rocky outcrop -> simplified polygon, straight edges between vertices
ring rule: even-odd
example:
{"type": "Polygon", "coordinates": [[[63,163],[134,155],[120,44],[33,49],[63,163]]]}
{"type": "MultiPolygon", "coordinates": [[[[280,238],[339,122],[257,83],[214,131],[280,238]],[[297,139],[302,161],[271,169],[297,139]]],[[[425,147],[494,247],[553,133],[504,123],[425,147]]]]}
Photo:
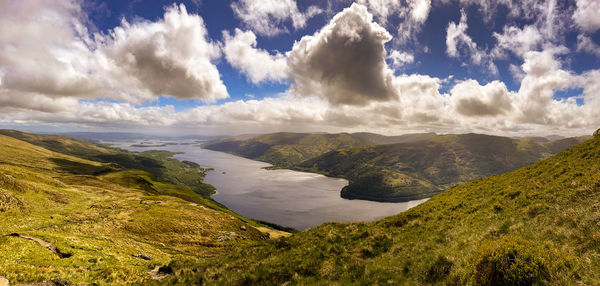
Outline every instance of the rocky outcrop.
{"type": "Polygon", "coordinates": [[[599,129],[597,130],[593,133],[593,136],[596,138],[600,137],[600,129],[599,129]]]}

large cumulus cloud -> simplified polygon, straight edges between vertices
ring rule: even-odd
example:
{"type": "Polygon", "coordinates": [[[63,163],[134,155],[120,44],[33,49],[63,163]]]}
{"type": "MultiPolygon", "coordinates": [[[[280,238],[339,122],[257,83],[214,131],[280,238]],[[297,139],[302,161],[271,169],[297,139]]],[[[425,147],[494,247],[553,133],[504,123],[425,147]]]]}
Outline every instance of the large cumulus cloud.
{"type": "Polygon", "coordinates": [[[304,36],[300,41],[295,43],[288,55],[288,65],[295,83],[294,89],[300,93],[321,96],[336,104],[360,105],[372,100],[383,101],[397,98],[397,93],[392,84],[393,78],[393,73],[387,66],[385,61],[386,55],[384,44],[391,40],[391,36],[384,28],[373,22],[373,17],[363,5],[354,4],[338,14],[324,27],[312,36],[304,36]]]}
{"type": "Polygon", "coordinates": [[[134,89],[156,95],[166,94],[181,98],[197,98],[209,102],[228,97],[226,86],[222,83],[217,67],[210,61],[220,57],[220,50],[217,44],[210,42],[207,38],[207,32],[201,16],[188,14],[184,5],[168,7],[163,18],[156,22],[138,21],[131,23],[123,20],[120,26],[112,30],[109,35],[101,38],[101,45],[98,52],[105,57],[107,71],[112,74],[117,82],[124,78],[130,79],[130,82],[118,82],[122,86],[128,86],[134,89]]]}
{"type": "Polygon", "coordinates": [[[4,109],[11,107],[52,112],[72,107],[71,103],[79,99],[109,98],[137,104],[155,99],[159,94],[181,98],[194,98],[209,102],[229,96],[216,67],[212,62],[221,55],[218,46],[207,38],[207,32],[201,17],[188,13],[183,5],[167,7],[163,18],[155,22],[137,20],[132,23],[123,20],[120,26],[114,28],[108,34],[92,33],[87,28],[90,24],[78,1],[70,0],[34,0],[30,1],[0,1],[0,94],[4,109]]]}

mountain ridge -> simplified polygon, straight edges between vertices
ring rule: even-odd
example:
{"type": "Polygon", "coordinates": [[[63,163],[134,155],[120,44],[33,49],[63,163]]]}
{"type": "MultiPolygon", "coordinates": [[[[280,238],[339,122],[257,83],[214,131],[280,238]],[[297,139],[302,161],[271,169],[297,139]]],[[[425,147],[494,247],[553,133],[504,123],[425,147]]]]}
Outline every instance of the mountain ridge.
{"type": "Polygon", "coordinates": [[[247,138],[227,138],[203,145],[204,148],[232,153],[244,157],[270,163],[276,168],[286,168],[348,179],[350,184],[341,190],[341,196],[350,199],[362,199],[389,202],[400,202],[430,197],[452,186],[482,177],[508,172],[548,157],[589,137],[589,136],[562,139],[553,141],[540,137],[530,137],[515,139],[505,137],[470,133],[438,135],[434,133],[411,134],[399,136],[386,136],[370,133],[311,134],[301,133],[276,133],[247,138]],[[313,149],[309,152],[301,150],[313,149]]]}

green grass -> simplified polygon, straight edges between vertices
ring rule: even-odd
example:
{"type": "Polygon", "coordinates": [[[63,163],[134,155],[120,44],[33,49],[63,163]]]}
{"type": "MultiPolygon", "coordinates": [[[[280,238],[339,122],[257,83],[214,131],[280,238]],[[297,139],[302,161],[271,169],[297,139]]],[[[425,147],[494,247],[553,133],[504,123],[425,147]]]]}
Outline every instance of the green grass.
{"type": "MultiPolygon", "coordinates": [[[[124,169],[120,164],[93,161],[55,152],[9,137],[0,135],[0,275],[14,283],[39,283],[61,278],[76,284],[89,284],[93,282],[103,284],[146,284],[154,282],[148,272],[156,266],[166,265],[175,260],[220,257],[230,249],[266,239],[267,235],[254,227],[270,232],[261,224],[241,217],[182,184],[176,185],[160,181],[154,174],[141,170],[124,169]],[[15,233],[37,239],[55,247],[56,253],[35,241],[10,235],[15,233]],[[149,255],[154,259],[148,261],[131,256],[140,253],[149,255]],[[225,242],[220,238],[233,232],[238,235],[225,242]]],[[[148,158],[170,155],[152,153],[148,158]]],[[[183,163],[195,170],[199,166],[189,163],[183,163]]]]}
{"type": "MultiPolygon", "coordinates": [[[[177,153],[166,151],[159,151],[131,152],[94,143],[65,136],[55,135],[44,135],[27,133],[13,130],[0,130],[0,134],[24,141],[34,145],[42,147],[55,152],[95,161],[110,163],[115,167],[143,170],[154,175],[155,180],[170,184],[181,185],[187,186],[199,194],[207,198],[215,193],[215,188],[208,184],[204,184],[203,180],[208,169],[203,168],[192,162],[179,161],[171,157],[177,153]]],[[[77,166],[69,166],[73,168],[77,166]]]]}
{"type": "Polygon", "coordinates": [[[355,147],[350,149],[336,150],[298,164],[293,169],[320,173],[330,176],[347,178],[350,184],[341,191],[342,197],[352,199],[363,199],[379,201],[405,201],[425,198],[441,192],[455,185],[483,177],[509,172],[548,157],[563,149],[581,142],[583,138],[570,138],[558,141],[539,142],[528,139],[514,139],[503,137],[474,134],[464,134],[460,135],[441,135],[422,142],[355,147]]]}
{"type": "Polygon", "coordinates": [[[206,285],[308,285],[413,285],[418,284],[461,285],[543,285],[596,285],[600,283],[600,172],[600,138],[595,138],[564,151],[553,157],[509,173],[481,179],[454,187],[403,213],[372,223],[328,223],[280,240],[258,243],[253,247],[240,248],[228,257],[211,258],[204,260],[189,260],[173,261],[172,265],[178,275],[169,278],[171,283],[189,283],[202,281],[206,285]],[[203,269],[198,273],[191,273],[192,268],[203,269]]]}

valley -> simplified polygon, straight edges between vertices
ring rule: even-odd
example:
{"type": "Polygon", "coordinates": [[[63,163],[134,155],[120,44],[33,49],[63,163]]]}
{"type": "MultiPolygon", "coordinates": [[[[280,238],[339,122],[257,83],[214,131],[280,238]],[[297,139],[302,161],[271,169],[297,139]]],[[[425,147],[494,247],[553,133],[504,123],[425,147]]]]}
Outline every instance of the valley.
{"type": "Polygon", "coordinates": [[[549,157],[564,149],[591,138],[587,136],[552,140],[544,138],[523,138],[517,139],[477,134],[439,135],[428,133],[388,137],[369,133],[346,134],[322,134],[277,133],[247,138],[225,138],[203,145],[208,149],[227,152],[241,156],[271,163],[276,167],[317,173],[347,179],[350,184],[342,189],[340,195],[345,198],[389,202],[401,202],[426,198],[439,193],[455,185],[483,177],[508,172],[549,157]]]}
{"type": "MultiPolygon", "coordinates": [[[[600,190],[600,137],[592,138],[560,152],[556,155],[510,172],[459,184],[405,211],[371,222],[327,222],[300,232],[288,233],[277,226],[243,217],[186,184],[190,177],[199,176],[203,185],[212,172],[227,181],[230,170],[213,172],[205,166],[189,160],[184,148],[209,152],[191,144],[173,145],[183,149],[132,152],[62,136],[42,135],[2,130],[0,137],[0,257],[0,277],[12,282],[52,285],[65,282],[77,284],[197,284],[210,285],[353,284],[425,284],[474,285],[507,284],[520,285],[543,284],[595,284],[600,282],[597,239],[599,232],[597,212],[600,190]],[[128,164],[150,159],[153,167],[148,171],[126,168],[103,157],[90,158],[107,153],[128,164]]],[[[389,148],[397,143],[354,148],[389,148]]],[[[558,141],[544,146],[550,150],[554,144],[572,144],[558,141]]]]}

